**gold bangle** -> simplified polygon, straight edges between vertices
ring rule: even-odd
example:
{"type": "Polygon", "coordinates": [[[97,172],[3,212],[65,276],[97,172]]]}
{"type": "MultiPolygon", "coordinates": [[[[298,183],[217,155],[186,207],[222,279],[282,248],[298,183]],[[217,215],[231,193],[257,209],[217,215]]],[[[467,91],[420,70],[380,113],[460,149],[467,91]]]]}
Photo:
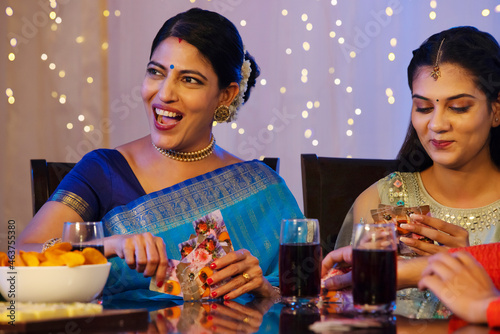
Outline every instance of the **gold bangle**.
{"type": "Polygon", "coordinates": [[[60,238],[54,238],[50,239],[43,244],[42,251],[43,252],[47,249],[54,245],[62,242],[62,239],[60,238]]]}

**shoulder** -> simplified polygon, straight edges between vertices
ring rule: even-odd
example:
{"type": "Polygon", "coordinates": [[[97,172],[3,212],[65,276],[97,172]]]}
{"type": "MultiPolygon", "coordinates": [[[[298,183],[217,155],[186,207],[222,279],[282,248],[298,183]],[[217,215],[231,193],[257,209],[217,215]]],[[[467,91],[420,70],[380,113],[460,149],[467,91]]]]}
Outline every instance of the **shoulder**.
{"type": "Polygon", "coordinates": [[[355,214],[364,215],[368,215],[369,211],[370,210],[377,207],[379,203],[391,203],[396,198],[402,197],[406,191],[406,184],[417,178],[415,173],[394,172],[377,181],[361,193],[356,199],[354,204],[355,214]],[[398,194],[395,198],[393,194],[398,194]],[[402,193],[400,197],[399,193],[402,193]]]}
{"type": "Polygon", "coordinates": [[[418,176],[418,172],[394,172],[379,180],[377,183],[379,190],[383,188],[393,188],[394,190],[399,189],[403,187],[410,182],[417,180],[418,176]]]}
{"type": "Polygon", "coordinates": [[[228,166],[230,165],[244,162],[245,161],[227,151],[218,146],[217,145],[214,151],[214,155],[216,155],[219,160],[223,165],[228,166]]]}
{"type": "Polygon", "coordinates": [[[117,150],[111,149],[98,149],[88,153],[76,164],[75,169],[81,169],[94,168],[100,166],[104,168],[108,168],[113,165],[117,164],[121,164],[123,161],[123,156],[117,150]]]}
{"type": "Polygon", "coordinates": [[[231,174],[233,178],[239,179],[241,178],[249,180],[253,180],[253,182],[262,182],[267,184],[272,183],[285,183],[278,173],[277,173],[271,168],[260,160],[254,159],[256,160],[243,161],[234,163],[217,170],[224,173],[227,172],[231,174]]]}

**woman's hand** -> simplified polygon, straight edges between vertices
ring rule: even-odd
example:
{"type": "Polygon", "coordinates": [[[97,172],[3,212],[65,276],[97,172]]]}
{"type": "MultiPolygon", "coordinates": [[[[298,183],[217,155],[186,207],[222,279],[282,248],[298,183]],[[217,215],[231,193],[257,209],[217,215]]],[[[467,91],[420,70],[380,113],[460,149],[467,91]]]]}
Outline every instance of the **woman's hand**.
{"type": "Polygon", "coordinates": [[[123,259],[131,269],[134,269],[148,277],[152,276],[156,273],[156,281],[161,283],[165,279],[168,263],[166,252],[165,244],[162,238],[153,236],[150,232],[140,234],[124,235],[116,235],[106,238],[104,242],[106,257],[110,257],[115,255],[123,259]]]}
{"type": "Polygon", "coordinates": [[[254,333],[258,332],[263,320],[263,316],[274,303],[271,299],[264,298],[254,299],[257,303],[256,305],[252,302],[246,305],[243,305],[233,301],[225,301],[224,304],[212,304],[210,315],[212,323],[212,330],[217,333],[254,333]],[[266,303],[262,306],[257,304],[261,303],[266,303]],[[263,306],[264,308],[264,312],[260,311],[263,306]]]}
{"type": "MultiPolygon", "coordinates": [[[[322,270],[321,277],[325,276],[333,266],[340,268],[343,267],[348,267],[352,265],[352,246],[346,246],[332,251],[326,255],[322,262],[322,270]]],[[[350,271],[348,273],[331,277],[325,281],[325,288],[329,290],[337,290],[342,289],[348,287],[352,285],[352,275],[350,271]]]]}
{"type": "Polygon", "coordinates": [[[483,323],[487,322],[486,313],[489,303],[499,297],[500,293],[495,287],[491,279],[483,267],[476,261],[472,255],[464,251],[460,251],[453,254],[442,253],[434,255],[428,259],[429,264],[423,272],[422,278],[417,286],[421,289],[429,289],[434,292],[437,296],[451,311],[464,320],[474,323],[483,323]]]}
{"type": "Polygon", "coordinates": [[[437,245],[414,239],[403,237],[400,240],[410,247],[414,251],[420,255],[431,255],[440,252],[446,252],[450,248],[464,247],[469,246],[469,238],[468,231],[461,227],[444,221],[443,220],[425,215],[412,214],[410,217],[413,222],[420,223],[418,224],[402,224],[400,227],[412,232],[429,238],[437,242],[442,246],[437,245]]]}
{"type": "Polygon", "coordinates": [[[249,292],[262,297],[271,297],[274,291],[271,285],[264,277],[257,258],[251,255],[249,251],[241,248],[240,250],[231,252],[211,263],[211,269],[219,270],[207,279],[207,284],[212,285],[229,278],[231,280],[211,292],[212,298],[224,296],[225,300],[233,299],[241,295],[249,292]]]}
{"type": "MultiPolygon", "coordinates": [[[[417,257],[419,258],[407,259],[398,258],[397,273],[397,288],[399,289],[418,286],[417,285],[423,271],[427,264],[428,257],[417,257]]],[[[332,267],[343,268],[348,267],[352,265],[352,246],[347,246],[335,250],[327,254],[322,263],[322,277],[327,274],[332,267]]],[[[338,290],[352,286],[352,272],[347,273],[331,277],[325,281],[325,288],[329,290],[338,290]]]]}

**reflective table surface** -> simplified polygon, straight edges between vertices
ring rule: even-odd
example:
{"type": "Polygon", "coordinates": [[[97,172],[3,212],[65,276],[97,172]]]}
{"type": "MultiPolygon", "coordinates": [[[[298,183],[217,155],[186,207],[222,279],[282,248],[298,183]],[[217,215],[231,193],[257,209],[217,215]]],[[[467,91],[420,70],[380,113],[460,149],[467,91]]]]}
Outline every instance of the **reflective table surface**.
{"type": "Polygon", "coordinates": [[[0,326],[0,333],[125,333],[146,333],[150,334],[177,333],[307,333],[341,333],[353,331],[357,334],[372,333],[422,333],[426,334],[439,333],[500,333],[485,326],[467,324],[445,312],[438,305],[432,306],[429,300],[422,302],[399,296],[395,314],[381,316],[361,315],[353,310],[351,292],[330,292],[328,297],[315,305],[289,306],[270,299],[256,299],[246,295],[232,301],[219,300],[207,302],[184,302],[178,299],[150,300],[143,302],[128,300],[104,299],[103,303],[104,311],[102,315],[61,319],[42,323],[31,323],[10,328],[0,326]],[[426,314],[421,309],[433,309],[432,319],[421,317],[426,314]],[[408,305],[417,305],[415,314],[408,313],[414,307],[408,305]]]}
{"type": "MultiPolygon", "coordinates": [[[[356,334],[367,333],[423,333],[427,334],[438,333],[497,333],[487,327],[468,324],[446,313],[444,317],[438,313],[434,314],[434,319],[416,319],[416,315],[407,314],[403,315],[399,314],[397,308],[395,314],[382,316],[366,315],[361,315],[352,309],[352,297],[350,292],[331,292],[328,298],[329,302],[321,302],[315,305],[289,306],[277,303],[270,299],[253,299],[248,296],[231,301],[214,301],[205,303],[197,302],[173,303],[169,305],[148,305],[149,319],[146,329],[132,333],[267,333],[341,333],[354,330],[356,334]]],[[[123,302],[117,301],[114,306],[125,306],[123,302]]],[[[107,307],[113,307],[112,303],[107,307]]]]}

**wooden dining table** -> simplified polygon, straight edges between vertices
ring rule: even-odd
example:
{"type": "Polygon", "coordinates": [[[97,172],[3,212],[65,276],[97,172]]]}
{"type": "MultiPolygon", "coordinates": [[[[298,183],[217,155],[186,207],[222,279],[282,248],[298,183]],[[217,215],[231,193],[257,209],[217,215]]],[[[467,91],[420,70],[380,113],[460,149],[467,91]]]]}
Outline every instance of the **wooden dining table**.
{"type": "Polygon", "coordinates": [[[170,300],[143,302],[111,299],[103,302],[104,312],[99,315],[19,323],[13,326],[0,325],[0,333],[145,333],[152,334],[175,333],[304,333],[341,333],[354,330],[356,334],[367,333],[422,333],[426,334],[441,333],[500,333],[485,326],[468,324],[455,317],[425,319],[407,314],[403,315],[397,310],[391,315],[365,315],[357,313],[352,306],[352,299],[348,291],[334,293],[328,301],[309,305],[291,306],[272,299],[260,299],[246,296],[230,301],[218,300],[206,302],[184,302],[180,300],[170,300]]]}

